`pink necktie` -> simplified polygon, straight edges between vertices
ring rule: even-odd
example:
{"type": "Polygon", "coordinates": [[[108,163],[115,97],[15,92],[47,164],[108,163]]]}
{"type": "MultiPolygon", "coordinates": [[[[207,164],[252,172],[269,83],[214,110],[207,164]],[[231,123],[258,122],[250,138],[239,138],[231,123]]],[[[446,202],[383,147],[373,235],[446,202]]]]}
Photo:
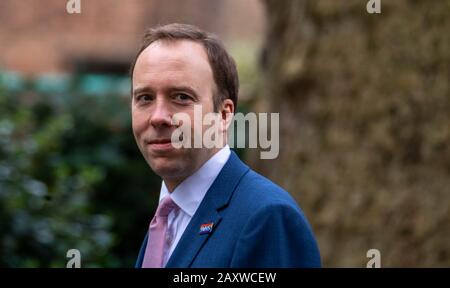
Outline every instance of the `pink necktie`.
{"type": "Polygon", "coordinates": [[[168,223],[168,214],[174,209],[178,207],[171,198],[169,194],[162,201],[159,205],[155,214],[150,224],[149,229],[149,237],[147,243],[145,254],[142,266],[144,268],[161,268],[163,264],[164,251],[165,245],[166,234],[168,223]]]}

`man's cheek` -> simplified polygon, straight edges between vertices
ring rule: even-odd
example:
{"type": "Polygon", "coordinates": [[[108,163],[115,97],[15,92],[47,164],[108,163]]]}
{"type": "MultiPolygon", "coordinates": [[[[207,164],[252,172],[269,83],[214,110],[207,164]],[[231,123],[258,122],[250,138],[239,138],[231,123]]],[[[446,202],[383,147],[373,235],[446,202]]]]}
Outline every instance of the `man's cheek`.
{"type": "Polygon", "coordinates": [[[143,117],[137,117],[137,116],[132,119],[132,127],[133,131],[136,136],[140,136],[141,133],[142,135],[143,130],[144,132],[146,127],[145,123],[146,123],[144,119],[141,118],[143,117]]]}

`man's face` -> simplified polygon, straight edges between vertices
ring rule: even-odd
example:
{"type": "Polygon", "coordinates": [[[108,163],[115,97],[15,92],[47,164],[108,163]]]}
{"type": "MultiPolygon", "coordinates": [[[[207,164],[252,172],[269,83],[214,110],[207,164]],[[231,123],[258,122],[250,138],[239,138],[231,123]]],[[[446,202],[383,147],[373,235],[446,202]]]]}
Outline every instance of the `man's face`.
{"type": "Polygon", "coordinates": [[[177,127],[172,124],[172,116],[176,113],[184,112],[190,116],[192,128],[194,117],[194,105],[201,105],[203,113],[213,112],[213,93],[216,89],[212,71],[206,52],[201,44],[187,40],[177,40],[173,41],[159,40],[148,46],[139,56],[135,65],[133,74],[132,119],[132,126],[134,135],[139,148],[144,157],[153,170],[167,182],[174,182],[178,184],[193,173],[207,160],[214,154],[217,149],[208,149],[204,148],[192,149],[187,148],[175,149],[170,142],[172,133],[177,127]]]}

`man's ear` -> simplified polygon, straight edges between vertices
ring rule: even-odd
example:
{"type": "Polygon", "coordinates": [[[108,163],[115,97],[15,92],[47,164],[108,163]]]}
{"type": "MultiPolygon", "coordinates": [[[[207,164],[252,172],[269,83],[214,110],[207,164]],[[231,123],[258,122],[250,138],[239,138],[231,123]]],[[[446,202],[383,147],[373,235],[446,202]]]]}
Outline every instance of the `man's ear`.
{"type": "Polygon", "coordinates": [[[227,132],[229,127],[230,126],[234,116],[235,108],[233,101],[230,99],[225,99],[222,103],[220,108],[219,111],[221,118],[223,124],[221,128],[221,132],[227,132]]]}

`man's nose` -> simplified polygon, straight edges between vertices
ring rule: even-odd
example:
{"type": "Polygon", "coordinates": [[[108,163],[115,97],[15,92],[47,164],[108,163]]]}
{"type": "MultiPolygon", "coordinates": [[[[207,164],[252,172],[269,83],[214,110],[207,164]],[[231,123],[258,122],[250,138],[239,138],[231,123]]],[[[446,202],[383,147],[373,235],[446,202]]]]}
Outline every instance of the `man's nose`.
{"type": "Polygon", "coordinates": [[[171,121],[171,117],[170,110],[167,104],[164,100],[160,99],[157,99],[154,108],[151,113],[150,118],[150,124],[155,127],[164,126],[170,126],[172,125],[171,121]]]}

